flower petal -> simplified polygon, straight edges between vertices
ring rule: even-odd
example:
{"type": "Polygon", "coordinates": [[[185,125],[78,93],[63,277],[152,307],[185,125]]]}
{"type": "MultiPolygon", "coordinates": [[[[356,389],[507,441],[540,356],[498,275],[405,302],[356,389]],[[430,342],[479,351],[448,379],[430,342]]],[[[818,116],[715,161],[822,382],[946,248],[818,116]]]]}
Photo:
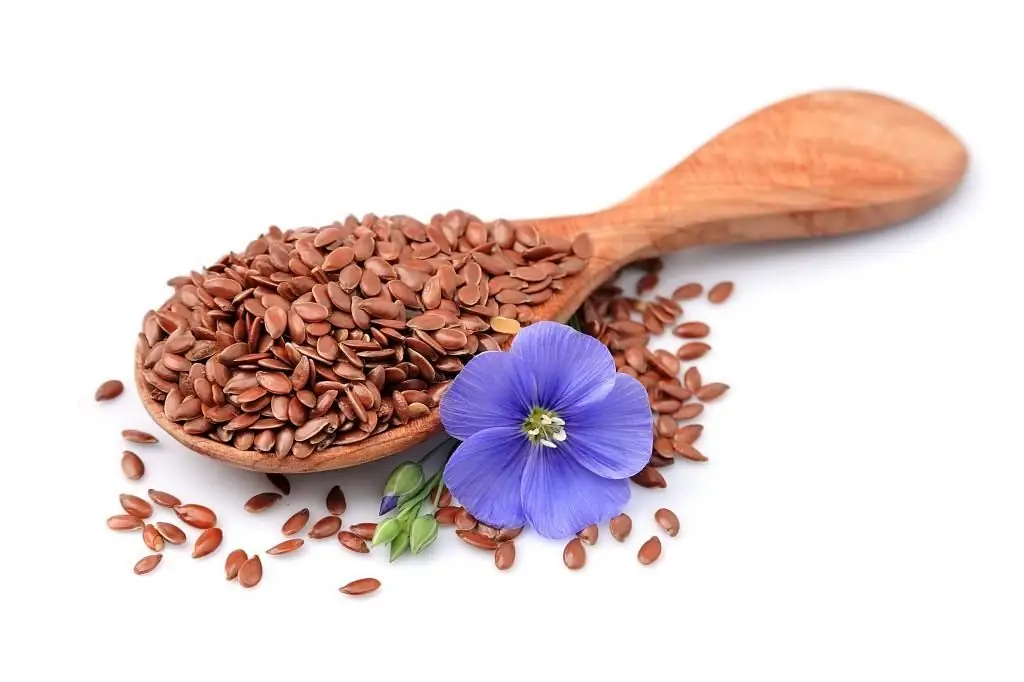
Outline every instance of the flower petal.
{"type": "Polygon", "coordinates": [[[536,380],[539,406],[559,412],[575,404],[601,399],[611,390],[615,373],[614,361],[609,351],[600,341],[569,326],[549,321],[539,321],[528,326],[517,334],[509,352],[524,361],[531,369],[536,380]]]}
{"type": "Polygon", "coordinates": [[[564,452],[561,447],[531,453],[524,470],[521,490],[523,506],[527,520],[544,537],[555,539],[568,538],[589,525],[605,521],[621,512],[630,498],[629,482],[625,480],[605,479],[593,473],[564,452]]]}
{"type": "Polygon", "coordinates": [[[634,475],[648,463],[652,452],[653,440],[652,418],[647,392],[641,383],[629,375],[617,373],[613,388],[602,400],[572,407],[561,413],[565,421],[566,440],[558,445],[559,452],[565,452],[593,473],[605,478],[621,479],[634,475]]]}
{"type": "Polygon", "coordinates": [[[501,351],[487,351],[474,357],[458,375],[440,400],[440,415],[445,430],[454,437],[464,441],[484,429],[501,426],[521,426],[533,405],[536,391],[533,373],[522,359],[501,351]]]}
{"type": "Polygon", "coordinates": [[[480,521],[497,528],[525,526],[526,518],[522,507],[520,491],[523,472],[532,448],[519,425],[515,427],[498,427],[480,431],[460,444],[445,467],[443,479],[455,498],[480,521]]]}

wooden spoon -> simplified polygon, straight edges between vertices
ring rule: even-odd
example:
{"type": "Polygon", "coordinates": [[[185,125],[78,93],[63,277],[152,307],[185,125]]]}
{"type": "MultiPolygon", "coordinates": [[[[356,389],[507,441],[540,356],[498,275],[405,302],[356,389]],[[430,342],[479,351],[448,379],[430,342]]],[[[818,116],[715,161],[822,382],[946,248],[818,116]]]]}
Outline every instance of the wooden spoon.
{"type": "MultiPolygon", "coordinates": [[[[831,91],[812,93],[782,101],[757,112],[729,128],[642,190],[610,208],[585,215],[515,221],[534,224],[544,235],[571,238],[586,231],[592,239],[595,254],[584,271],[564,281],[566,286],[534,311],[538,319],[567,320],[593,290],[631,262],[687,247],[847,234],[900,223],[935,206],[954,193],[966,170],[967,153],[963,145],[941,124],[920,111],[886,97],[863,92],[831,91]]],[[[162,406],[148,395],[137,358],[136,381],[148,412],[170,435],[193,451],[251,470],[296,473],[344,468],[395,454],[440,432],[438,412],[352,445],[331,447],[303,459],[239,450],[206,438],[186,435],[180,425],[165,418],[162,406]]]]}

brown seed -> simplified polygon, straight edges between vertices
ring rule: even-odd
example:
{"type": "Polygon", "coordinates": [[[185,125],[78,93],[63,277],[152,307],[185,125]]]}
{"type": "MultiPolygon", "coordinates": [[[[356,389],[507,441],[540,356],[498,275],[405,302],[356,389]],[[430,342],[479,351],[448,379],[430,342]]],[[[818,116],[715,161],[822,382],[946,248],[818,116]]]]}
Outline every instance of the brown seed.
{"type": "Polygon", "coordinates": [[[572,250],[575,255],[582,259],[590,259],[593,255],[593,247],[592,242],[588,234],[584,232],[578,235],[572,242],[572,250]]]}
{"type": "Polygon", "coordinates": [[[132,494],[120,494],[120,503],[123,509],[128,513],[141,519],[146,519],[153,515],[153,506],[147,501],[132,494]]]}
{"type": "Polygon", "coordinates": [[[141,518],[128,514],[122,514],[113,516],[107,519],[107,525],[109,529],[121,531],[128,531],[141,529],[144,524],[141,518]]]}
{"type": "Polygon", "coordinates": [[[265,328],[272,339],[278,339],[283,336],[288,327],[288,315],[284,308],[275,305],[267,309],[264,321],[265,328]]]}
{"type": "Polygon", "coordinates": [[[167,543],[177,545],[184,544],[187,538],[184,532],[179,528],[173,524],[165,522],[156,522],[155,526],[157,530],[167,543]]]}
{"type": "Polygon", "coordinates": [[[203,531],[198,537],[195,542],[192,554],[192,558],[202,558],[214,552],[220,545],[223,539],[223,531],[219,528],[215,527],[203,531]]]}
{"type": "Polygon", "coordinates": [[[693,404],[684,405],[671,416],[678,420],[687,420],[692,419],[698,416],[702,413],[704,408],[703,404],[697,403],[691,403],[693,404]]]}
{"type": "Polygon", "coordinates": [[[337,516],[332,515],[323,518],[315,523],[308,534],[311,539],[323,539],[336,534],[341,529],[341,519],[337,516]]]}
{"type": "Polygon", "coordinates": [[[643,544],[638,552],[638,559],[641,564],[645,565],[649,565],[658,560],[661,555],[662,547],[660,539],[656,536],[653,536],[643,544]]]}
{"type": "Polygon", "coordinates": [[[583,567],[586,562],[586,551],[583,544],[579,538],[572,538],[565,547],[563,551],[563,561],[566,567],[572,570],[577,570],[583,567]]]}
{"type": "Polygon", "coordinates": [[[513,566],[516,554],[514,542],[508,541],[500,544],[495,551],[494,558],[495,567],[499,570],[507,570],[513,566]]]}
{"type": "Polygon", "coordinates": [[[201,529],[207,529],[215,527],[217,519],[216,514],[210,509],[204,506],[196,504],[187,504],[174,507],[174,510],[180,520],[189,525],[201,529]]]}
{"type": "Polygon", "coordinates": [[[282,527],[282,533],[286,536],[294,535],[305,527],[310,517],[310,513],[308,508],[304,508],[294,514],[286,520],[282,527]]]}
{"type": "Polygon", "coordinates": [[[495,316],[490,319],[489,324],[492,330],[498,333],[511,335],[515,335],[520,331],[521,327],[520,323],[516,320],[501,316],[495,316]]]}
{"type": "Polygon", "coordinates": [[[701,342],[689,342],[680,347],[676,352],[677,357],[681,360],[686,361],[697,359],[705,355],[711,349],[708,344],[701,342]]]}
{"type": "Polygon", "coordinates": [[[660,468],[674,464],[673,456],[675,455],[674,450],[671,456],[665,456],[655,453],[652,454],[648,462],[648,466],[656,468],[660,468]]]}
{"type": "Polygon", "coordinates": [[[521,526],[517,528],[504,528],[499,530],[495,539],[501,542],[507,542],[515,539],[522,533],[523,529],[521,526]]]}
{"type": "Polygon", "coordinates": [[[292,308],[304,322],[313,322],[326,320],[330,313],[327,307],[322,304],[311,302],[293,304],[292,308]]]}
{"type": "Polygon", "coordinates": [[[130,451],[124,451],[122,456],[121,465],[122,470],[126,477],[131,480],[140,480],[144,474],[145,468],[141,459],[134,453],[130,451]]]}
{"type": "Polygon", "coordinates": [[[267,473],[266,476],[270,483],[280,491],[284,495],[290,495],[290,483],[286,476],[279,473],[267,473]]]}
{"type": "Polygon", "coordinates": [[[347,502],[344,494],[339,485],[335,485],[330,490],[326,499],[326,506],[330,514],[340,516],[344,514],[347,508],[347,502]]]}
{"type": "Polygon", "coordinates": [[[148,495],[153,502],[158,505],[163,507],[170,508],[181,505],[180,499],[175,496],[165,492],[149,488],[148,495]]]}
{"type": "Polygon", "coordinates": [[[703,286],[698,283],[689,283],[680,286],[673,292],[671,298],[674,300],[687,300],[699,297],[703,292],[703,286]]]}
{"type": "Polygon", "coordinates": [[[664,529],[669,536],[674,537],[678,534],[680,527],[679,519],[675,513],[668,509],[664,508],[660,508],[655,513],[654,519],[662,529],[664,529]]]}
{"type": "Polygon", "coordinates": [[[677,443],[692,444],[701,436],[703,430],[703,426],[698,424],[690,424],[679,428],[673,437],[673,448],[677,443]]]}
{"type": "Polygon", "coordinates": [[[455,524],[459,530],[471,530],[475,528],[477,524],[477,520],[473,516],[465,507],[458,509],[455,518],[455,524]]]}
{"type": "Polygon", "coordinates": [[[344,547],[356,553],[368,553],[369,550],[364,539],[349,531],[341,530],[337,535],[339,543],[344,547]]]}
{"type": "Polygon", "coordinates": [[[155,569],[160,563],[162,559],[162,554],[153,554],[140,559],[134,566],[134,573],[137,575],[144,575],[149,573],[155,569]]]}
{"type": "Polygon", "coordinates": [[[668,383],[669,382],[660,382],[658,386],[661,392],[683,403],[692,397],[692,393],[687,389],[681,386],[668,383]]]}
{"type": "Polygon", "coordinates": [[[669,415],[659,415],[656,421],[656,430],[658,435],[664,438],[671,438],[675,433],[677,429],[677,421],[669,415]]]}
{"type": "Polygon", "coordinates": [[[225,574],[228,581],[235,580],[239,573],[241,568],[247,561],[248,557],[245,551],[241,549],[236,549],[229,553],[225,562],[225,574]]]}
{"type": "Polygon", "coordinates": [[[696,393],[700,390],[702,383],[702,377],[698,367],[689,367],[685,373],[683,381],[686,388],[688,390],[692,393],[696,393]]]}
{"type": "Polygon", "coordinates": [[[708,402],[716,399],[725,393],[729,388],[728,384],[720,383],[712,383],[704,386],[695,392],[698,399],[704,402],[708,402]]]}
{"type": "Polygon", "coordinates": [[[457,516],[461,508],[452,506],[445,506],[437,509],[435,513],[435,520],[441,525],[455,525],[457,516]]]}
{"type": "Polygon", "coordinates": [[[376,530],[377,523],[361,523],[360,524],[356,524],[350,527],[350,531],[357,536],[366,541],[371,541],[376,530]]]}
{"type": "Polygon", "coordinates": [[[685,443],[675,443],[675,451],[682,457],[694,461],[698,461],[700,462],[707,461],[707,457],[704,455],[692,445],[685,443]]]}
{"type": "Polygon", "coordinates": [[[96,401],[107,401],[116,398],[122,394],[124,389],[123,383],[118,380],[107,380],[100,385],[96,391],[94,396],[96,401]]]}
{"type": "Polygon", "coordinates": [[[304,540],[300,538],[295,538],[278,543],[266,551],[267,554],[273,556],[290,553],[297,550],[304,544],[304,540]]]}
{"type": "Polygon", "coordinates": [[[630,477],[633,482],[645,488],[663,488],[667,487],[667,483],[661,473],[656,469],[648,466],[643,468],[640,472],[630,477]]]}
{"type": "MultiPolygon", "coordinates": [[[[282,395],[290,393],[293,389],[291,382],[285,374],[278,372],[258,372],[256,376],[259,386],[274,394],[282,395]]],[[[242,401],[242,395],[238,397],[242,401]]]]}
{"type": "Polygon", "coordinates": [[[638,281],[636,287],[636,292],[638,296],[642,296],[649,291],[654,289],[657,285],[659,281],[658,275],[652,272],[649,272],[641,277],[638,281]]]}
{"type": "Polygon", "coordinates": [[[255,586],[260,582],[263,573],[262,564],[258,554],[246,560],[239,570],[237,576],[239,584],[246,588],[250,588],[255,586]]]}
{"type": "Polygon", "coordinates": [[[595,545],[598,539],[599,530],[596,524],[593,524],[580,531],[577,535],[583,542],[589,545],[595,545]]]}
{"type": "Polygon", "coordinates": [[[719,304],[725,302],[731,295],[734,288],[734,283],[727,281],[726,281],[715,284],[708,292],[708,300],[714,304],[719,304]]]}
{"type": "Polygon", "coordinates": [[[151,524],[146,524],[143,529],[143,540],[145,544],[151,551],[159,553],[163,551],[165,544],[165,540],[160,534],[156,527],[151,524]]]}
{"type": "Polygon", "coordinates": [[[670,457],[674,455],[673,444],[671,439],[666,437],[659,437],[654,440],[653,448],[655,452],[664,457],[670,457]]]}
{"type": "Polygon", "coordinates": [[[622,542],[627,538],[631,531],[632,527],[632,521],[630,517],[624,513],[622,513],[612,518],[609,522],[609,532],[616,541],[622,542]]]}
{"type": "Polygon", "coordinates": [[[496,539],[487,537],[477,531],[459,529],[455,532],[459,538],[468,544],[480,549],[493,550],[497,548],[499,544],[496,539]]]}
{"type": "Polygon", "coordinates": [[[244,505],[245,510],[252,513],[260,513],[270,508],[278,501],[282,498],[282,494],[275,492],[264,492],[255,495],[248,499],[244,505]]]}
{"type": "Polygon", "coordinates": [[[146,432],[133,429],[126,429],[121,432],[122,437],[127,441],[140,444],[150,444],[158,442],[156,437],[146,432]]]}
{"type": "Polygon", "coordinates": [[[681,406],[681,402],[674,400],[659,400],[651,403],[651,408],[656,412],[662,414],[670,414],[676,412],[681,406]]]}
{"type": "Polygon", "coordinates": [[[673,331],[674,335],[681,338],[703,338],[709,335],[710,331],[710,327],[706,324],[702,322],[687,322],[677,326],[673,331]]]}
{"type": "Polygon", "coordinates": [[[341,593],[352,596],[358,596],[371,593],[379,589],[381,585],[380,581],[374,578],[362,578],[351,582],[338,589],[341,593]]]}

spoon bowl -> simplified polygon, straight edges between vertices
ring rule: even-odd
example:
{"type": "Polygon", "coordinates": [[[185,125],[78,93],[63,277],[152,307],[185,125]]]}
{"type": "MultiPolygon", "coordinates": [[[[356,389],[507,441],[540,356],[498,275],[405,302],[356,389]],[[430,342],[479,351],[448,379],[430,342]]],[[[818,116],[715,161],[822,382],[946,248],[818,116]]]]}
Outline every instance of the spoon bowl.
{"type": "MultiPolygon", "coordinates": [[[[534,309],[535,318],[565,322],[594,290],[629,263],[681,249],[707,245],[832,236],[864,231],[904,222],[938,205],[956,190],[965,174],[968,156],[965,147],[945,126],[916,108],[877,94],[853,91],[825,91],[802,95],[773,104],[734,124],[646,187],[609,208],[583,215],[510,221],[534,226],[547,237],[560,236],[571,240],[583,232],[590,236],[594,252],[585,269],[565,282],[565,288],[534,309]]],[[[162,404],[151,397],[142,374],[142,357],[137,355],[135,376],[140,395],[150,416],[171,436],[193,451],[246,469],[268,472],[296,473],[329,470],[353,466],[395,454],[427,439],[441,430],[439,411],[350,445],[328,447],[303,459],[238,449],[201,436],[190,435],[165,416],[162,404]]]]}

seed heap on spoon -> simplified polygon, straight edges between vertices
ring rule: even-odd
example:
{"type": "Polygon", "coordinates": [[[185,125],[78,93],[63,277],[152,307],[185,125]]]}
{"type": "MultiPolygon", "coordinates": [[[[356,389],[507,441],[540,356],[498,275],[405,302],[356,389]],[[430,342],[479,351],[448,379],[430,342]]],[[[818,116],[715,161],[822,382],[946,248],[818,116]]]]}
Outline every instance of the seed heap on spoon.
{"type": "Polygon", "coordinates": [[[354,443],[428,414],[437,405],[440,393],[474,353],[497,349],[521,324],[533,321],[533,309],[562,287],[562,279],[582,271],[593,249],[586,234],[573,241],[543,237],[532,225],[513,225],[505,221],[486,222],[457,209],[424,224],[408,216],[349,218],[325,227],[282,230],[273,226],[240,254],[230,253],[202,271],[169,280],[175,294],[161,308],[146,314],[139,340],[145,382],[169,420],[181,423],[186,434],[201,435],[237,448],[302,458],[328,446],[354,443]]]}

